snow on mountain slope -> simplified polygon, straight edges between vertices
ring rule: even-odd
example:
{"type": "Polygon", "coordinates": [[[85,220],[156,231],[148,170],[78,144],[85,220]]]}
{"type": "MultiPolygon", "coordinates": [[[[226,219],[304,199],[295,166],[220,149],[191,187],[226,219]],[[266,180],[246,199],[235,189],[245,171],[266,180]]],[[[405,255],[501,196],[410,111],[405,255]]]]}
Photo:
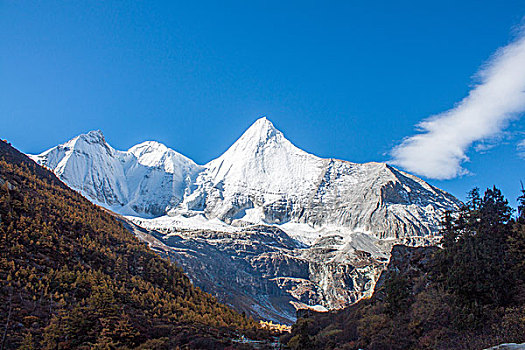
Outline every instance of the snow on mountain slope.
{"type": "Polygon", "coordinates": [[[254,123],[224,154],[206,165],[207,173],[215,186],[220,183],[224,183],[226,192],[249,190],[261,191],[265,199],[271,200],[275,194],[291,194],[295,191],[302,190],[304,186],[314,183],[322,170],[322,160],[297,148],[278,131],[267,118],[261,118],[254,123]]]}
{"type": "Polygon", "coordinates": [[[130,192],[129,202],[126,204],[137,212],[156,216],[164,214],[167,210],[179,204],[186,191],[191,191],[191,187],[196,175],[202,168],[189,159],[160,143],[149,141],[130,148],[125,155],[123,165],[130,192]]]}
{"type": "Polygon", "coordinates": [[[82,134],[63,144],[55,147],[38,155],[29,155],[34,161],[51,169],[65,182],[70,186],[85,195],[96,203],[123,214],[136,215],[147,217],[162,215],[170,208],[177,205],[191,185],[196,175],[202,168],[189,159],[159,143],[151,141],[145,142],[135,146],[126,151],[117,151],[108,144],[101,131],[92,131],[86,134],[82,134]]]}
{"type": "MultiPolygon", "coordinates": [[[[254,203],[271,203],[276,202],[286,197],[294,197],[296,192],[308,192],[314,190],[313,186],[322,170],[323,161],[319,158],[300,150],[287,140],[281,132],[274,128],[273,124],[266,118],[261,118],[254,123],[223,155],[205,165],[206,170],[199,175],[196,182],[197,189],[191,194],[185,198],[181,208],[176,208],[174,212],[184,209],[191,211],[204,211],[207,217],[216,217],[227,222],[244,217],[251,212],[247,211],[258,206],[254,203]]],[[[255,214],[252,209],[251,214],[254,221],[264,221],[263,214],[255,214]]]]}
{"type": "Polygon", "coordinates": [[[103,134],[99,131],[93,131],[80,135],[65,143],[35,156],[29,156],[38,163],[52,169],[63,181],[89,198],[99,203],[103,203],[111,207],[123,206],[127,203],[128,191],[125,177],[120,160],[121,154],[106,143],[103,134]]]}

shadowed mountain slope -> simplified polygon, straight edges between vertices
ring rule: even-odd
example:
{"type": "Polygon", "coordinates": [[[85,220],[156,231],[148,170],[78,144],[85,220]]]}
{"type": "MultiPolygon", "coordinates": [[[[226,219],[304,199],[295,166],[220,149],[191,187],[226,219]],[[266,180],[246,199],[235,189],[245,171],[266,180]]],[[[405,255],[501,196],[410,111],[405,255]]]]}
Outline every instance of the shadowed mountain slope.
{"type": "Polygon", "coordinates": [[[0,316],[2,322],[2,348],[11,349],[20,347],[57,349],[72,348],[173,348],[177,346],[196,348],[223,348],[231,344],[231,339],[242,333],[254,336],[262,333],[254,321],[217,302],[215,298],[193,286],[180,268],[161,258],[135,237],[111,214],[92,203],[65,185],[51,172],[41,167],[2,140],[0,150],[0,316]]]}

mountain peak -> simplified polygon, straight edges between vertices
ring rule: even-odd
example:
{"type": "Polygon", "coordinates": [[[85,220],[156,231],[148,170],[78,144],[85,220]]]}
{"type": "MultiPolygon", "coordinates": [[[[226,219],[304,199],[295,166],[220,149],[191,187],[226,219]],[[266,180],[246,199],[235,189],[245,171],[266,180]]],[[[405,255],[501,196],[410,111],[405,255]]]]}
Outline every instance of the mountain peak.
{"type": "Polygon", "coordinates": [[[162,167],[169,173],[173,173],[178,170],[197,167],[197,165],[190,159],[161,143],[154,141],[145,141],[130,148],[127,152],[134,155],[140,164],[152,167],[162,167]]]}
{"type": "Polygon", "coordinates": [[[285,141],[287,141],[282,133],[278,130],[275,127],[271,121],[265,117],[261,117],[254,122],[243,134],[232,147],[234,147],[239,150],[245,149],[254,151],[254,150],[263,146],[269,143],[279,143],[285,141]]]}
{"type": "Polygon", "coordinates": [[[275,128],[272,122],[265,116],[261,117],[254,122],[250,128],[250,129],[254,127],[259,128],[271,129],[275,129],[275,128]]]}
{"type": "Polygon", "coordinates": [[[143,154],[150,153],[165,153],[169,151],[170,150],[168,147],[161,143],[156,141],[145,141],[130,148],[128,151],[138,157],[139,157],[143,154]]]}
{"type": "Polygon", "coordinates": [[[59,146],[60,147],[64,147],[71,150],[75,150],[83,152],[89,154],[95,154],[99,152],[99,150],[104,150],[105,153],[112,154],[116,151],[107,143],[105,138],[101,130],[93,130],[84,134],[80,134],[80,135],[59,146]]]}
{"type": "Polygon", "coordinates": [[[279,132],[275,127],[271,121],[264,116],[258,119],[247,129],[245,133],[249,132],[253,133],[255,132],[259,132],[265,134],[279,132]]]}
{"type": "Polygon", "coordinates": [[[273,124],[265,116],[255,121],[231,147],[219,157],[206,164],[207,172],[214,183],[225,182],[235,184],[244,184],[247,178],[256,188],[264,188],[273,193],[279,193],[283,191],[288,191],[292,192],[294,187],[298,188],[300,184],[314,177],[317,178],[319,174],[312,172],[306,173],[306,169],[318,168],[322,160],[298,148],[285,138],[284,134],[275,128],[273,124]]]}
{"type": "MultiPolygon", "coordinates": [[[[294,145],[286,138],[282,132],[277,129],[269,119],[265,117],[261,117],[254,122],[230,148],[218,158],[207,164],[213,167],[218,164],[229,163],[234,167],[245,167],[249,163],[253,164],[258,163],[258,167],[262,167],[261,172],[266,165],[262,164],[276,158],[283,162],[289,161],[293,155],[300,157],[316,157],[305,152],[294,145]]],[[[219,167],[225,169],[223,165],[219,167]]]]}
{"type": "Polygon", "coordinates": [[[78,136],[78,138],[88,142],[91,143],[106,143],[105,137],[104,136],[101,130],[92,130],[85,134],[82,134],[78,136]]]}

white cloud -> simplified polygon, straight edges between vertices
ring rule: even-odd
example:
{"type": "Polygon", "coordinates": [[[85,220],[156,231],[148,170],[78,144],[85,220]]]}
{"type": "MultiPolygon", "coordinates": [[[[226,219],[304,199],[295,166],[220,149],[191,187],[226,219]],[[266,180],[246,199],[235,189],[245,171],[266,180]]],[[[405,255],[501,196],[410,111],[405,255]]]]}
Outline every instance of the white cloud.
{"type": "Polygon", "coordinates": [[[517,145],[518,155],[519,153],[520,157],[525,158],[525,139],[523,140],[521,140],[517,145]]]}
{"type": "Polygon", "coordinates": [[[420,133],[407,138],[399,145],[392,150],[393,163],[411,172],[431,178],[440,179],[450,179],[469,172],[460,165],[469,159],[466,153],[475,142],[488,140],[499,135],[507,125],[508,121],[518,116],[525,111],[525,34],[523,30],[518,39],[506,46],[499,49],[477,74],[480,81],[461,102],[451,109],[421,122],[418,126],[420,133]]]}

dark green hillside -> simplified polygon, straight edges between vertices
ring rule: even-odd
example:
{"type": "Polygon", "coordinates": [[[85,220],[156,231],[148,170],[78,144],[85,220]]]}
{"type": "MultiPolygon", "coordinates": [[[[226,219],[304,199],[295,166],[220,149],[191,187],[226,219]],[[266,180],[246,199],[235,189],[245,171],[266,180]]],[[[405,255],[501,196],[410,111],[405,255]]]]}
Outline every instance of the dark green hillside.
{"type": "Polygon", "coordinates": [[[469,202],[457,213],[450,213],[444,217],[442,248],[432,247],[413,248],[404,246],[394,246],[388,267],[378,282],[373,296],[341,311],[307,315],[295,324],[290,335],[283,336],[281,340],[294,349],[458,349],[481,349],[507,342],[525,343],[525,191],[520,199],[519,212],[516,218],[511,218],[512,210],[497,188],[487,190],[482,197],[477,190],[471,192],[469,202]]]}
{"type": "Polygon", "coordinates": [[[231,338],[243,333],[253,337],[262,334],[255,322],[218,303],[213,297],[193,287],[181,269],[160,258],[141,243],[110,215],[67,187],[49,171],[39,166],[5,142],[0,141],[0,349],[21,349],[116,348],[141,348],[145,349],[185,347],[196,348],[223,348],[229,346],[231,338]]]}

